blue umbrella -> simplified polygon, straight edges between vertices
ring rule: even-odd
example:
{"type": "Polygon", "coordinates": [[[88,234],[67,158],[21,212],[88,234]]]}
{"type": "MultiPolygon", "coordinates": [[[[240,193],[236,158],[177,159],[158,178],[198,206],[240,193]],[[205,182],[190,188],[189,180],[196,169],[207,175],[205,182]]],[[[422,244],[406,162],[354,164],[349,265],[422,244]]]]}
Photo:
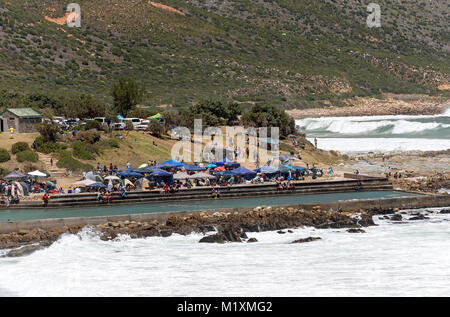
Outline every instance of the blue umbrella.
{"type": "Polygon", "coordinates": [[[121,178],[126,178],[130,177],[141,178],[145,176],[143,174],[131,171],[123,171],[119,173],[118,172],[118,176],[123,177],[121,178]]]}
{"type": "Polygon", "coordinates": [[[221,172],[216,173],[216,175],[217,175],[225,177],[237,176],[237,174],[236,174],[232,171],[227,171],[229,170],[221,172]]]}
{"type": "Polygon", "coordinates": [[[218,166],[212,163],[207,165],[206,164],[206,168],[214,168],[218,166]]]}
{"type": "Polygon", "coordinates": [[[268,174],[272,174],[278,172],[276,169],[270,167],[265,165],[265,166],[262,167],[254,170],[255,172],[259,173],[268,174]]]}
{"type": "Polygon", "coordinates": [[[231,171],[234,173],[236,174],[234,175],[245,176],[256,175],[256,172],[250,170],[244,167],[240,167],[231,171]]]}
{"type": "Polygon", "coordinates": [[[155,169],[150,173],[149,177],[166,177],[171,176],[173,175],[164,170],[156,168],[157,169],[155,169]]]}
{"type": "Polygon", "coordinates": [[[161,168],[173,168],[180,167],[184,166],[184,164],[179,162],[172,159],[164,162],[162,162],[157,164],[156,167],[161,168]]]}
{"type": "Polygon", "coordinates": [[[193,164],[187,164],[189,165],[185,165],[184,168],[187,171],[202,171],[205,169],[201,167],[193,164]]]}

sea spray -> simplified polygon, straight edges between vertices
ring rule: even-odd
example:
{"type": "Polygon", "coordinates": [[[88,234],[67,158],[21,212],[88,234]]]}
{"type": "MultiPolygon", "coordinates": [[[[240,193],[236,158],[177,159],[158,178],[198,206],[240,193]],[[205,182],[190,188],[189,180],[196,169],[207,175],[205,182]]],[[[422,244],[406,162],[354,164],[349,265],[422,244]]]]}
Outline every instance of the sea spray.
{"type": "Polygon", "coordinates": [[[0,258],[0,293],[24,296],[303,296],[434,296],[447,295],[450,288],[449,274],[450,253],[441,251],[449,249],[450,214],[434,214],[440,208],[428,208],[421,210],[412,210],[406,215],[419,212],[427,214],[428,220],[407,221],[396,225],[395,221],[374,218],[379,226],[365,228],[366,233],[347,233],[345,229],[317,229],[309,227],[292,229],[292,233],[279,234],[275,231],[249,233],[248,235],[257,239],[257,243],[198,244],[202,234],[192,234],[187,236],[173,235],[167,238],[157,237],[142,239],[103,241],[87,227],[78,235],[64,235],[52,246],[25,257],[12,259],[0,258]],[[313,243],[295,244],[289,243],[312,236],[323,238],[313,243]]]}

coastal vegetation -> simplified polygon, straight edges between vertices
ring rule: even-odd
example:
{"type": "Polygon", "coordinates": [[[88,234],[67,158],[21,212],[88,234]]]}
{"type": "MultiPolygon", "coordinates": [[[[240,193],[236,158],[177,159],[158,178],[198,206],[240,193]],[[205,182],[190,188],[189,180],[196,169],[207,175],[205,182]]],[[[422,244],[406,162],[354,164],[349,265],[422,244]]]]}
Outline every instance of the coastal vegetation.
{"type": "Polygon", "coordinates": [[[0,108],[15,106],[56,109],[58,114],[70,117],[94,117],[105,112],[103,106],[116,104],[116,110],[128,111],[130,104],[114,103],[110,84],[123,77],[142,83],[146,90],[140,103],[147,107],[187,107],[201,100],[213,98],[229,102],[237,102],[244,108],[250,108],[256,101],[286,109],[303,109],[344,104],[343,100],[357,96],[380,97],[383,92],[402,93],[447,94],[439,89],[449,82],[448,29],[446,14],[448,7],[444,2],[427,2],[416,0],[399,3],[391,0],[380,0],[383,17],[382,28],[369,28],[364,24],[367,17],[366,5],[357,0],[339,1],[305,0],[228,1],[222,6],[213,5],[212,1],[191,1],[167,0],[163,2],[185,14],[183,15],[152,6],[146,1],[79,0],[82,11],[81,28],[71,28],[45,19],[64,16],[66,5],[56,0],[5,1],[0,0],[0,65],[0,108]],[[19,92],[15,87],[24,87],[19,92]]]}

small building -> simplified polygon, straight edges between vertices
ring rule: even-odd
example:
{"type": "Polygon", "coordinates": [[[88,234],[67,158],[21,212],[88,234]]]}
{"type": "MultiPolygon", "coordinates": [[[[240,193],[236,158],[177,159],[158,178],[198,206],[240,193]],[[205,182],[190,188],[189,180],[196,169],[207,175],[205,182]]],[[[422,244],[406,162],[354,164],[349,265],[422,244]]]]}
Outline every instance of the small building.
{"type": "Polygon", "coordinates": [[[13,130],[18,133],[32,133],[37,132],[35,125],[41,123],[42,123],[42,115],[30,108],[8,108],[0,114],[0,132],[9,132],[11,127],[15,129],[13,130]]]}

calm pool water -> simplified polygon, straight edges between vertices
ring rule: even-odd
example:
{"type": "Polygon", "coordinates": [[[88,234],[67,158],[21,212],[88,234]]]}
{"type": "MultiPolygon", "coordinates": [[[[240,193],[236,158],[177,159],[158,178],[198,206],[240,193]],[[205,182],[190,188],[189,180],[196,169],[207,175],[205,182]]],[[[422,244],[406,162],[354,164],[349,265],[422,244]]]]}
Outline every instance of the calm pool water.
{"type": "Polygon", "coordinates": [[[41,209],[19,210],[0,211],[0,222],[5,221],[17,221],[41,219],[102,216],[120,215],[145,213],[166,212],[203,210],[211,210],[225,208],[248,207],[253,207],[263,205],[269,206],[332,202],[338,201],[387,198],[417,196],[417,194],[395,191],[369,191],[365,192],[335,193],[329,194],[294,195],[292,196],[273,196],[246,198],[238,198],[234,199],[230,198],[192,201],[183,201],[161,202],[148,204],[111,206],[107,207],[102,206],[94,207],[56,209],[41,209]]]}

